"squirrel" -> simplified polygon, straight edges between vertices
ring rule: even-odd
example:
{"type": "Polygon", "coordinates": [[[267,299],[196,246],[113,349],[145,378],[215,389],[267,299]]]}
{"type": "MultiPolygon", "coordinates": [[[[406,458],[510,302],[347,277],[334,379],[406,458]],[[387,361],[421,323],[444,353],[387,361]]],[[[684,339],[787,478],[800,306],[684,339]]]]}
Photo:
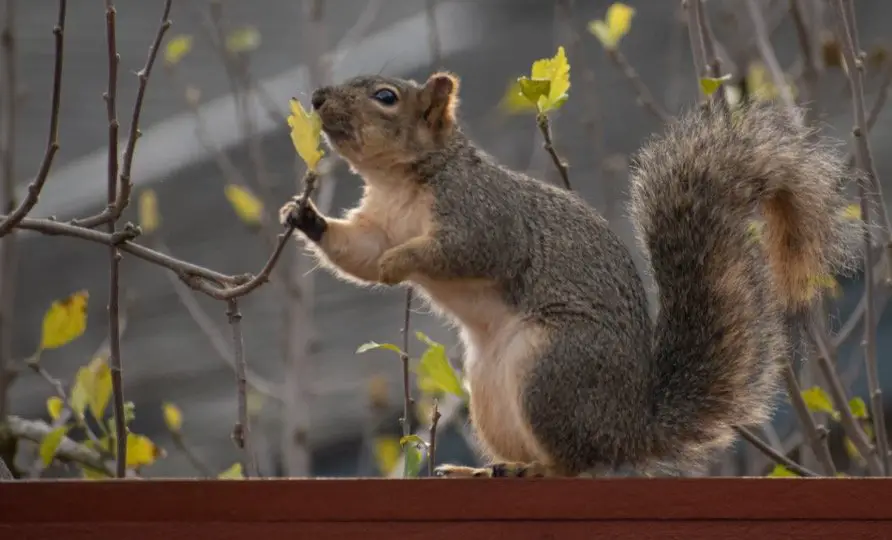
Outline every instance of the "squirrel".
{"type": "Polygon", "coordinates": [[[439,315],[457,326],[464,351],[464,372],[470,392],[469,417],[487,461],[484,467],[439,464],[435,474],[448,477],[507,477],[604,475],[626,468],[647,474],[673,467],[696,471],[734,440],[734,426],[758,424],[770,418],[781,364],[790,350],[785,317],[806,308],[819,292],[813,278],[852,267],[859,222],[844,218],[846,180],[852,176],[836,147],[801,124],[800,113],[769,104],[745,104],[731,113],[712,106],[694,108],[675,118],[662,135],[652,136],[631,160],[629,213],[658,290],[659,313],[655,322],[650,318],[644,284],[626,245],[609,229],[607,221],[576,193],[506,168],[472,142],[458,123],[459,78],[451,72],[435,72],[423,83],[397,78],[364,75],[314,90],[310,103],[320,118],[324,140],[365,181],[362,200],[340,218],[327,216],[298,195],[280,209],[280,216],[323,267],[345,280],[366,286],[411,285],[439,315]],[[761,241],[754,241],[749,226],[759,213],[762,219],[761,241]]]}

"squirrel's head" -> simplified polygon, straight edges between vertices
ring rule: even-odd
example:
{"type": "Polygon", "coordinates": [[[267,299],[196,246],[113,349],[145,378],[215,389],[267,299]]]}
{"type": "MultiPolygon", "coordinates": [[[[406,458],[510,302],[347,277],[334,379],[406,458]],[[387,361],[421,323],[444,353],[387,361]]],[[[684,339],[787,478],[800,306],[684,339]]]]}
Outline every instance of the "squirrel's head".
{"type": "Polygon", "coordinates": [[[319,88],[312,95],[312,105],[321,118],[323,132],[329,145],[344,158],[359,174],[380,171],[411,164],[426,153],[433,151],[447,144],[455,129],[455,114],[458,101],[459,80],[454,74],[440,72],[432,74],[422,86],[414,81],[380,76],[358,76],[338,85],[319,88]]]}

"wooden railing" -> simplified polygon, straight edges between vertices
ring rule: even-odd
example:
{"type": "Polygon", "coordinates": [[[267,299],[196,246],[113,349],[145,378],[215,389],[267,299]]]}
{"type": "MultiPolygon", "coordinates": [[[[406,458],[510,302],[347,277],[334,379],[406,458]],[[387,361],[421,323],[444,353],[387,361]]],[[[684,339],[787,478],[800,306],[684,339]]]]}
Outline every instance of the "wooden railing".
{"type": "Polygon", "coordinates": [[[864,538],[892,538],[892,479],[828,479],[709,478],[703,479],[424,479],[414,480],[346,479],[215,481],[169,480],[85,481],[45,481],[0,483],[0,538],[7,540],[167,540],[365,539],[475,540],[480,539],[634,539],[665,538],[702,539],[747,538],[756,540],[814,538],[849,540],[864,538]]]}

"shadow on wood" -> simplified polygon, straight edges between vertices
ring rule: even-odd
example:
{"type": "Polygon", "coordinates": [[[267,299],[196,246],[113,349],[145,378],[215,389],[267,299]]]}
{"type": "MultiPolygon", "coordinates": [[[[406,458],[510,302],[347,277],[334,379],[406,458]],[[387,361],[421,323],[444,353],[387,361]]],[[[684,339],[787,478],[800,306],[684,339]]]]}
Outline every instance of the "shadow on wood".
{"type": "Polygon", "coordinates": [[[41,481],[0,483],[0,538],[28,540],[121,540],[187,540],[263,538],[362,539],[408,538],[477,540],[497,537],[583,539],[605,535],[610,538],[757,538],[761,540],[797,538],[892,538],[892,479],[824,479],[708,478],[700,479],[420,479],[416,480],[340,479],[227,481],[223,480],[41,481]]]}

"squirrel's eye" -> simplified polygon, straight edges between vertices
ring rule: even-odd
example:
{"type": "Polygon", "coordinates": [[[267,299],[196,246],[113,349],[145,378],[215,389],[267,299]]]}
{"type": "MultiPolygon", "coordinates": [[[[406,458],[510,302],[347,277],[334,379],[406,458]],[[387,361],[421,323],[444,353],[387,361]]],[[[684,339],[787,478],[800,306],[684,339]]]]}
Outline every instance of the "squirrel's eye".
{"type": "Polygon", "coordinates": [[[373,96],[374,99],[386,105],[390,106],[395,104],[398,100],[396,93],[391,90],[387,89],[379,89],[373,96]]]}

